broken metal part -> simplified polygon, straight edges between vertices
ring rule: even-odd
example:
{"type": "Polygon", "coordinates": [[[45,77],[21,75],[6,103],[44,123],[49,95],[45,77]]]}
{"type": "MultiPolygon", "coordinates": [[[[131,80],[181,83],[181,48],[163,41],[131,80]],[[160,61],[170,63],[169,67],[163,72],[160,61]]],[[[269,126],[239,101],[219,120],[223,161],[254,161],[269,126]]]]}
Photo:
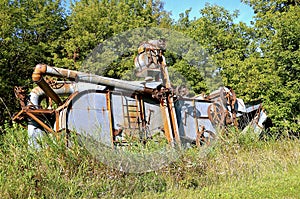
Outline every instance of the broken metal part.
{"type": "Polygon", "coordinates": [[[14,92],[17,99],[19,99],[19,100],[21,107],[21,108],[25,107],[26,103],[26,98],[27,88],[19,86],[15,86],[14,88],[14,92]]]}

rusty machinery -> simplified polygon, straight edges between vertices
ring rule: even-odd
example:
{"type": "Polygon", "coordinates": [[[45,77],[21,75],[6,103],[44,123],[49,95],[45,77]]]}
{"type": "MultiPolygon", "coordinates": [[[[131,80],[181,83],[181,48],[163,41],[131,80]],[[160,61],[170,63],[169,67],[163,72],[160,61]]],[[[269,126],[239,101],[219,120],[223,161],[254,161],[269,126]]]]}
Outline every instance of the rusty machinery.
{"type": "Polygon", "coordinates": [[[247,124],[251,125],[255,132],[261,132],[266,115],[260,104],[252,106],[246,106],[241,99],[237,98],[232,88],[222,87],[205,97],[189,97],[181,95],[172,88],[169,80],[167,68],[161,51],[155,53],[156,49],[144,49],[139,53],[147,53],[144,58],[136,58],[137,74],[141,77],[153,76],[140,82],[134,81],[125,81],[66,69],[53,67],[43,64],[36,65],[32,75],[32,80],[39,86],[32,89],[28,97],[23,87],[15,87],[15,93],[20,102],[22,110],[15,114],[13,121],[27,121],[28,132],[31,144],[36,145],[36,139],[45,132],[57,134],[62,131],[73,131],[84,136],[88,136],[108,146],[112,147],[125,143],[129,135],[144,140],[150,138],[157,132],[162,133],[170,144],[184,145],[188,143],[194,143],[199,146],[204,143],[208,143],[217,136],[218,128],[227,125],[231,125],[242,128],[246,127],[238,122],[239,118],[248,117],[247,124]],[[46,76],[62,78],[62,81],[55,81],[44,78],[46,76]],[[159,58],[147,60],[152,53],[159,58]],[[153,67],[147,67],[154,63],[153,67]],[[41,103],[44,98],[45,102],[41,103]]]}

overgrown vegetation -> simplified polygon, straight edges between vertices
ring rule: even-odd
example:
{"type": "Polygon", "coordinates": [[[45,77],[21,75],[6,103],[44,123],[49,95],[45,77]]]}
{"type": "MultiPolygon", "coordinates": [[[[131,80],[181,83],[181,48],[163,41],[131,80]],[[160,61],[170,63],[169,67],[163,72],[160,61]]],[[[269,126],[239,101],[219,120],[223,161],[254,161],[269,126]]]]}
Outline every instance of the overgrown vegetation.
{"type": "MultiPolygon", "coordinates": [[[[292,139],[292,135],[300,135],[300,88],[299,73],[300,9],[298,0],[241,0],[253,8],[255,12],[255,19],[252,26],[248,26],[244,23],[234,23],[238,12],[231,13],[220,6],[207,5],[201,10],[198,18],[190,20],[188,10],[182,13],[178,21],[173,21],[159,0],[102,1],[96,0],[73,1],[68,10],[63,4],[64,0],[2,0],[0,4],[0,125],[0,198],[117,198],[121,197],[152,198],[238,198],[300,198],[300,163],[300,147],[298,139],[292,139]],[[7,125],[6,121],[10,121],[11,114],[19,109],[13,91],[13,86],[20,85],[33,86],[30,80],[33,67],[39,63],[79,70],[86,56],[101,42],[124,31],[140,27],[157,27],[179,31],[197,41],[211,56],[210,63],[221,72],[223,83],[232,87],[246,103],[252,100],[261,100],[274,124],[273,132],[287,134],[288,140],[283,136],[278,139],[260,140],[250,134],[231,131],[226,135],[220,136],[216,144],[209,148],[192,148],[187,150],[175,161],[160,170],[139,174],[130,174],[115,170],[100,162],[85,149],[76,143],[67,149],[63,137],[59,140],[53,137],[46,137],[41,143],[41,148],[35,149],[28,146],[27,131],[11,124],[7,125]]],[[[191,70],[188,62],[180,57],[167,52],[170,56],[166,58],[171,68],[183,74],[195,90],[200,92],[205,86],[194,78],[200,76],[196,70],[191,70]]],[[[109,66],[105,75],[117,78],[133,67],[133,54],[128,53],[109,66]]]]}
{"type": "Polygon", "coordinates": [[[159,170],[145,173],[124,173],[108,167],[89,154],[89,152],[75,142],[71,147],[67,148],[64,139],[57,140],[54,136],[45,136],[41,142],[41,146],[38,150],[28,146],[27,131],[16,126],[7,129],[7,133],[0,138],[0,198],[75,198],[118,198],[122,197],[147,198],[196,198],[217,198],[298,198],[300,191],[299,181],[300,173],[300,143],[298,139],[287,139],[263,141],[250,134],[244,134],[233,131],[220,137],[215,144],[207,148],[191,148],[183,152],[177,160],[159,170]]]}

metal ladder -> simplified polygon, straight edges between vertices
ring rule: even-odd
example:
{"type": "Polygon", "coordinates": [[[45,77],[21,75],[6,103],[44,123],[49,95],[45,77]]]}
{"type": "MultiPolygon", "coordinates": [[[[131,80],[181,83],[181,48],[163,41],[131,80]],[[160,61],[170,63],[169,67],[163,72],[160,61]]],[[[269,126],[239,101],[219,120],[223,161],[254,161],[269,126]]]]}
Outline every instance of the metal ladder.
{"type": "Polygon", "coordinates": [[[137,94],[134,99],[126,98],[125,102],[123,105],[124,110],[125,124],[125,128],[135,130],[140,130],[141,123],[140,112],[139,102],[137,96],[137,94]]]}

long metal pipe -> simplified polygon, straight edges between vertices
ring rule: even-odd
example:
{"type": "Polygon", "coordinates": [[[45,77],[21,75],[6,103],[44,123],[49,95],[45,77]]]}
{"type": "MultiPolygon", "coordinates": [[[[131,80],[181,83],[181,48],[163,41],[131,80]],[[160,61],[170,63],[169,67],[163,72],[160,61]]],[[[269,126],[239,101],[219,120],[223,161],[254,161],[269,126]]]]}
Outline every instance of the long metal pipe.
{"type": "Polygon", "coordinates": [[[59,77],[69,78],[76,79],[78,75],[83,74],[87,74],[85,73],[76,71],[62,68],[53,67],[46,65],[44,66],[46,66],[45,73],[49,75],[53,75],[59,77]]]}
{"type": "Polygon", "coordinates": [[[147,93],[151,94],[153,90],[152,88],[148,88],[144,85],[140,83],[122,80],[105,77],[97,75],[91,74],[60,68],[43,65],[46,68],[42,70],[45,71],[45,74],[52,75],[59,77],[62,77],[75,79],[76,82],[83,82],[95,84],[99,84],[107,86],[109,86],[121,89],[139,92],[147,93]]]}
{"type": "Polygon", "coordinates": [[[106,77],[90,74],[79,74],[76,79],[76,81],[89,83],[98,84],[115,87],[116,88],[127,90],[151,94],[153,90],[154,89],[148,88],[146,88],[143,84],[131,82],[129,81],[120,80],[106,77]]]}
{"type": "Polygon", "coordinates": [[[35,83],[39,84],[38,85],[46,94],[48,96],[59,105],[63,104],[62,103],[61,99],[59,97],[52,89],[48,84],[43,78],[43,74],[45,74],[47,69],[47,65],[40,64],[36,65],[36,66],[32,75],[32,79],[35,83]]]}
{"type": "MultiPolygon", "coordinates": [[[[104,90],[105,88],[105,86],[95,85],[97,84],[92,84],[81,82],[78,83],[70,81],[71,82],[66,83],[61,87],[57,89],[53,89],[54,92],[59,96],[69,94],[71,94],[77,91],[80,92],[87,90],[104,90]]],[[[39,106],[41,101],[42,97],[46,96],[46,94],[43,89],[39,87],[35,87],[35,88],[31,90],[29,99],[33,106],[39,106]]]]}

